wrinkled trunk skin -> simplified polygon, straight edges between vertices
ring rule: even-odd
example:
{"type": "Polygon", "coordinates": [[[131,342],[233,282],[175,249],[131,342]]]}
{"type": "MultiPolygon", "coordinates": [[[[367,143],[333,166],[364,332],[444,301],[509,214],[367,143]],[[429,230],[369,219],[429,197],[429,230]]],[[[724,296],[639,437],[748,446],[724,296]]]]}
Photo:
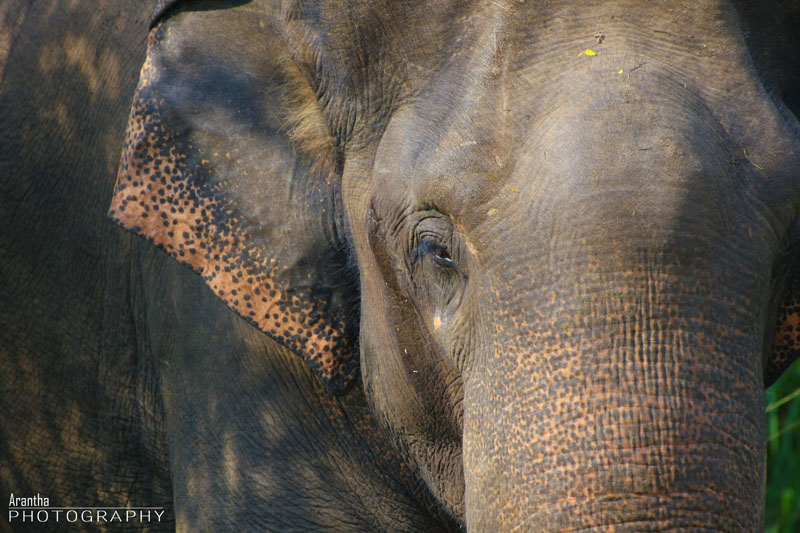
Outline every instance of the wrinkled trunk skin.
{"type": "Polygon", "coordinates": [[[431,68],[431,78],[390,117],[372,159],[346,163],[343,180],[362,279],[362,372],[371,404],[447,510],[471,532],[530,531],[756,531],[762,528],[764,481],[763,362],[780,262],[797,209],[798,140],[795,120],[770,99],[753,67],[734,6],[722,0],[690,4],[615,2],[552,2],[478,3],[465,15],[443,72],[431,68]],[[463,421],[463,438],[447,453],[448,438],[428,429],[437,412],[451,413],[455,434],[463,421]],[[406,251],[422,239],[451,254],[445,260],[406,251]],[[460,477],[437,475],[463,458],[464,497],[459,499],[460,477]],[[434,375],[450,376],[458,371],[457,385],[436,392],[434,375]],[[408,229],[423,214],[442,222],[419,231],[408,229]]]}
{"type": "MultiPolygon", "coordinates": [[[[586,159],[572,162],[574,190],[586,192],[552,196],[553,207],[535,222],[570,243],[537,257],[542,244],[520,254],[526,266],[502,266],[503,252],[497,251],[499,273],[493,276],[485,297],[491,343],[465,377],[464,452],[466,523],[470,531],[561,531],[608,530],[614,527],[653,531],[693,528],[715,531],[753,531],[761,529],[764,461],[763,395],[761,361],[764,316],[769,305],[768,277],[770,254],[756,249],[733,257],[726,242],[713,242],[713,237],[697,228],[729,226],[732,237],[746,233],[717,207],[707,185],[718,180],[711,151],[690,137],[668,139],[667,130],[650,131],[649,138],[672,143],[692,168],[674,165],[668,174],[656,173],[637,190],[624,188],[625,175],[669,165],[654,155],[630,156],[630,166],[606,178],[592,177],[586,159]],[[678,199],[647,188],[670,186],[684,190],[678,199]],[[708,179],[693,179],[696,168],[701,168],[708,179]]],[[[499,243],[516,242],[536,230],[525,226],[495,240],[499,243]]],[[[753,237],[755,242],[770,242],[767,233],[753,237]]],[[[589,122],[586,135],[597,133],[589,122]]],[[[496,257],[490,247],[485,256],[496,257]]]]}
{"type": "MultiPolygon", "coordinates": [[[[644,201],[650,192],[625,191],[626,202],[640,210],[651,210],[638,220],[631,216],[633,209],[619,208],[620,177],[577,184],[576,189],[590,191],[584,198],[556,199],[549,218],[554,235],[569,235],[571,245],[537,258],[534,252],[522,252],[527,267],[499,267],[485,298],[492,342],[465,377],[464,452],[466,523],[470,531],[561,531],[608,530],[614,527],[653,531],[696,528],[712,531],[753,531],[761,529],[764,473],[761,350],[769,291],[767,277],[751,273],[768,272],[769,254],[741,254],[734,262],[725,244],[715,244],[696,228],[716,224],[720,214],[703,184],[716,179],[709,169],[709,181],[688,179],[693,171],[674,166],[672,174],[652,177],[648,183],[686,188],[682,201],[644,201]],[[573,228],[559,228],[558,211],[572,214],[573,228]]],[[[686,157],[710,168],[707,155],[685,143],[686,157]]],[[[516,242],[523,237],[514,233],[495,240],[500,243],[516,242]]],[[[591,175],[579,166],[574,175],[591,175]]]]}
{"type": "MultiPolygon", "coordinates": [[[[471,531],[567,531],[617,527],[653,531],[695,527],[713,531],[755,531],[760,529],[764,463],[760,381],[755,364],[722,352],[734,344],[718,345],[714,335],[687,331],[673,321],[655,318],[656,310],[644,308],[639,316],[624,313],[617,324],[595,316],[609,334],[605,339],[592,338],[579,345],[563,338],[546,347],[537,339],[535,352],[525,348],[525,338],[512,339],[504,350],[492,354],[465,391],[465,455],[467,524],[471,531]]],[[[599,302],[591,306],[624,306],[624,302],[599,302]]],[[[722,325],[716,331],[722,339],[726,333],[722,325]]]]}
{"type": "Polygon", "coordinates": [[[659,121],[634,118],[614,104],[598,102],[593,108],[554,118],[551,136],[536,140],[548,157],[518,168],[512,179],[520,193],[536,198],[530,219],[515,229],[494,230],[482,260],[497,271],[487,281],[484,299],[491,343],[465,377],[464,452],[466,523],[470,531],[564,531],[607,530],[617,527],[653,531],[693,528],[715,531],[755,531],[762,527],[764,440],[761,353],[770,290],[768,276],[775,237],[742,219],[716,191],[728,185],[731,168],[712,128],[666,96],[649,96],[649,112],[659,115],[659,121]],[[500,246],[528,239],[527,247],[510,254],[500,246]],[[656,146],[659,150],[640,150],[639,146],[656,146]]]}

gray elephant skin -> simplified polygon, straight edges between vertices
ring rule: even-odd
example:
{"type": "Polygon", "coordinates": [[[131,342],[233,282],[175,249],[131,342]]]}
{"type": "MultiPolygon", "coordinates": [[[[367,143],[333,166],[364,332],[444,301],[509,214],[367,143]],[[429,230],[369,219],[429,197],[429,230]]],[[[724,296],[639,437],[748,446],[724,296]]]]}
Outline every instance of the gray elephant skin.
{"type": "Polygon", "coordinates": [[[5,530],[358,531],[756,531],[764,527],[764,390],[800,353],[800,69],[800,1],[730,1],[664,2],[267,0],[163,1],[101,2],[11,0],[0,5],[0,481],[2,497],[44,495],[52,507],[160,507],[162,521],[21,524],[3,516],[5,530]]]}

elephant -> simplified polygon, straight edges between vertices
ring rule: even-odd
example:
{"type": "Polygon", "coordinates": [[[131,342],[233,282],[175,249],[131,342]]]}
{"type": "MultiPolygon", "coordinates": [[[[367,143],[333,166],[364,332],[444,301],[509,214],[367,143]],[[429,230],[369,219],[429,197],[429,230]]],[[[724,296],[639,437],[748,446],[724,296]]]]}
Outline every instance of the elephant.
{"type": "MultiPolygon", "coordinates": [[[[153,361],[145,359],[145,340],[137,338],[134,301],[142,281],[129,267],[138,255],[136,239],[130,240],[106,222],[105,208],[112,190],[130,104],[145,54],[147,29],[153,6],[151,1],[135,0],[123,4],[81,2],[5,0],[0,3],[0,280],[0,494],[3,498],[0,531],[143,530],[139,527],[82,523],[80,528],[62,523],[23,523],[10,517],[10,498],[43,496],[50,506],[159,506],[172,499],[160,404],[156,402],[153,361]]],[[[162,530],[175,527],[173,512],[163,514],[162,530]]],[[[154,517],[152,531],[160,530],[154,517]]]]}
{"type": "Polygon", "coordinates": [[[2,143],[3,199],[2,294],[3,409],[0,468],[4,494],[49,492],[55,506],[160,507],[167,520],[119,527],[183,530],[368,531],[754,531],[764,527],[764,391],[800,354],[800,61],[796,53],[799,1],[702,0],[688,4],[511,0],[366,1],[294,0],[158,0],[151,19],[144,1],[127,8],[48,2],[19,7],[2,80],[0,116],[11,118],[2,143]],[[60,21],[44,41],[15,48],[50,19],[60,21]],[[117,68],[108,78],[92,68],[117,68]]]}

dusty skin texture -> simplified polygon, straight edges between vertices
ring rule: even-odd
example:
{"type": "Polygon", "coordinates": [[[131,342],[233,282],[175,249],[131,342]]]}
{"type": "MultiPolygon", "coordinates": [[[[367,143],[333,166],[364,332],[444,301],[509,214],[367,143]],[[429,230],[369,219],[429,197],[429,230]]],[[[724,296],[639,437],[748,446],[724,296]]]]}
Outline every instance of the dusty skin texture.
{"type": "MultiPolygon", "coordinates": [[[[127,2],[125,9],[102,9],[75,1],[0,2],[0,186],[0,381],[0,492],[3,496],[1,531],[55,531],[55,524],[8,524],[8,496],[27,497],[40,493],[54,506],[172,506],[166,447],[153,363],[141,355],[133,320],[133,298],[140,285],[127,264],[138,240],[126,237],[106,222],[104,207],[111,192],[128,110],[142,60],[151,5],[141,1],[127,2]]],[[[150,530],[174,529],[174,517],[166,514],[165,523],[150,530]]],[[[118,530],[142,530],[123,525],[118,530]]]]}
{"type": "MultiPolygon", "coordinates": [[[[7,21],[15,20],[0,93],[0,219],[0,393],[0,494],[26,498],[40,493],[53,506],[164,506],[164,523],[80,524],[84,531],[445,531],[449,528],[419,477],[402,463],[370,415],[361,386],[351,386],[348,395],[334,396],[298,357],[231,312],[205,285],[201,278],[107,218],[137,79],[145,57],[148,26],[153,6],[151,2],[99,3],[72,1],[1,2],[7,21]]],[[[10,524],[5,509],[0,516],[0,531],[63,531],[62,523],[10,524]]],[[[308,233],[319,234],[320,227],[311,225],[308,233]]]]}
{"type": "Polygon", "coordinates": [[[69,0],[0,8],[0,25],[11,28],[0,92],[0,115],[15,126],[0,130],[0,185],[0,275],[1,340],[0,487],[7,493],[45,493],[60,505],[165,505],[171,527],[181,531],[754,531],[763,527],[763,389],[798,355],[800,100],[799,27],[799,2],[459,1],[159,1],[156,19],[147,22],[152,4],[133,12],[69,0]]]}
{"type": "MultiPolygon", "coordinates": [[[[215,180],[218,163],[203,159],[194,162],[187,153],[195,148],[192,144],[184,145],[179,132],[170,129],[169,118],[161,110],[157,87],[160,80],[164,52],[161,43],[167,33],[157,29],[150,34],[148,62],[143,66],[141,80],[132,110],[114,200],[109,215],[124,227],[133,228],[181,262],[201,274],[214,293],[240,314],[279,342],[302,356],[332,389],[345,389],[355,376],[357,366],[352,346],[344,336],[347,329],[345,311],[336,308],[328,287],[317,287],[326,279],[302,279],[288,287],[282,281],[286,267],[279,256],[278,244],[252,226],[285,224],[292,219],[283,209],[268,220],[247,220],[233,199],[226,197],[225,184],[215,180]]],[[[265,157],[274,159],[274,172],[308,172],[312,174],[309,186],[329,188],[332,177],[309,168],[278,133],[284,123],[279,119],[265,125],[276,130],[273,138],[262,139],[265,157]]],[[[289,57],[278,57],[271,75],[299,78],[298,70],[285,67],[291,63],[289,57]]],[[[330,141],[321,123],[317,127],[319,138],[330,141]]],[[[331,205],[313,205],[324,217],[331,205]]],[[[305,111],[299,107],[287,111],[299,114],[305,111]]],[[[306,127],[301,118],[295,129],[306,127]]],[[[279,201],[266,195],[266,202],[279,201]]],[[[323,190],[319,196],[333,195],[323,190]]],[[[317,256],[305,261],[321,261],[317,256]]],[[[266,176],[254,176],[249,179],[262,179],[266,176]]],[[[231,159],[230,151],[223,157],[231,159]]],[[[308,256],[319,251],[309,250],[308,256]]]]}
{"type": "Polygon", "coordinates": [[[780,16],[751,5],[709,1],[686,7],[669,4],[527,2],[284,4],[253,2],[229,11],[173,6],[153,33],[133,112],[111,216],[195,270],[227,305],[303,358],[332,390],[345,390],[355,380],[354,349],[358,345],[362,381],[373,412],[399,454],[457,526],[477,531],[615,529],[749,531],[761,527],[763,490],[763,389],[797,356],[798,143],[796,62],[776,53],[798,15],[796,3],[784,3],[780,16]],[[208,35],[222,25],[239,29],[208,46],[208,35]],[[354,303],[360,298],[360,337],[353,336],[354,303]],[[353,292],[356,265],[360,290],[353,292]]]}

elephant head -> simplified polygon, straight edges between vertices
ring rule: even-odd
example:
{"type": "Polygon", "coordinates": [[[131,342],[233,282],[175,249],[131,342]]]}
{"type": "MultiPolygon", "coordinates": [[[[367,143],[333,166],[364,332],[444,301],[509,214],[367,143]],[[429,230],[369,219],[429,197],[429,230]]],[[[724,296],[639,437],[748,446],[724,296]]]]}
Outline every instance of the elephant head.
{"type": "Polygon", "coordinates": [[[800,66],[790,53],[778,54],[800,13],[797,3],[785,3],[784,12],[742,2],[706,1],[680,6],[668,3],[491,1],[333,2],[252,0],[232,7],[221,2],[161,3],[134,103],[110,216],[202,275],[210,288],[238,314],[304,359],[334,394],[363,385],[375,418],[445,511],[472,531],[703,527],[712,530],[753,530],[761,528],[764,466],[763,389],[798,355],[800,319],[800,126],[792,113],[800,108],[800,66]]]}

